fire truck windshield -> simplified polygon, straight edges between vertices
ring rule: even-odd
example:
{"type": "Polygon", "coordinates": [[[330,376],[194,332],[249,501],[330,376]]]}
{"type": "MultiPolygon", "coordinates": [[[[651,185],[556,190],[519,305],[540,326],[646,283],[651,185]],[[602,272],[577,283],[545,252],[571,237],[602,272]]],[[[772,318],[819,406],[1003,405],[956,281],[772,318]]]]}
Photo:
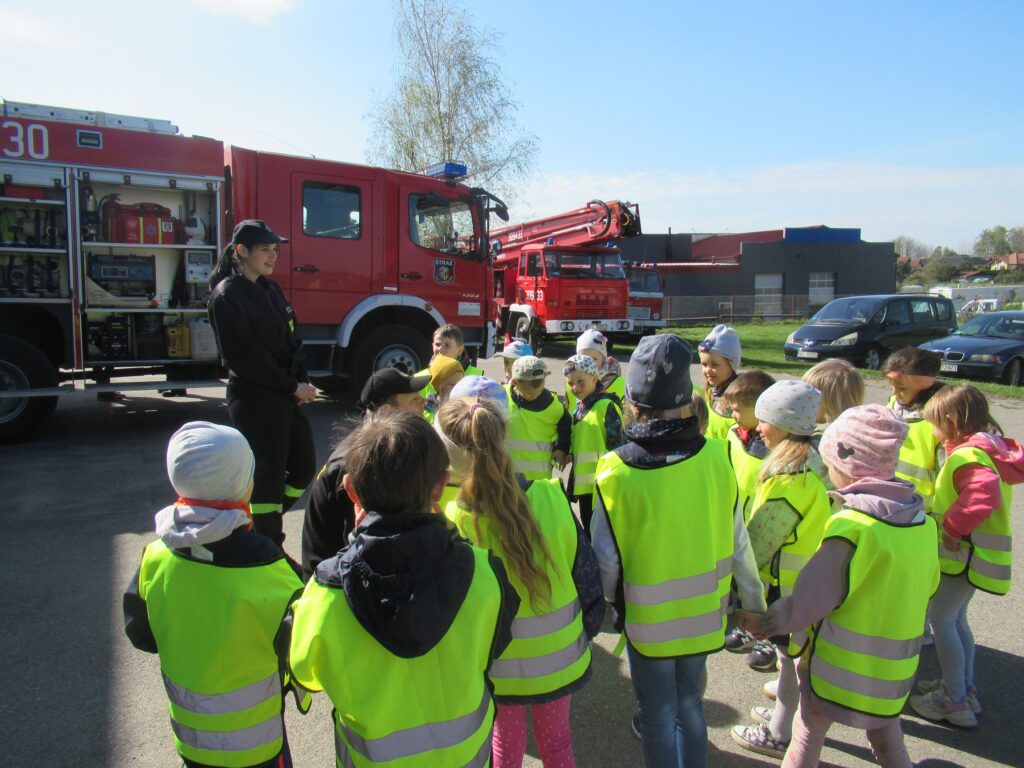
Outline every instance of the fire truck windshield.
{"type": "Polygon", "coordinates": [[[474,245],[476,241],[473,216],[470,206],[465,202],[446,199],[434,193],[428,195],[410,194],[409,203],[410,239],[416,245],[444,253],[462,257],[472,257],[476,255],[474,245]]]}
{"type": "Polygon", "coordinates": [[[612,254],[598,254],[546,252],[544,257],[547,277],[615,279],[619,280],[626,279],[620,255],[616,253],[612,254]]]}
{"type": "Polygon", "coordinates": [[[634,268],[631,273],[630,278],[630,290],[634,292],[661,293],[661,288],[658,273],[653,270],[646,269],[634,268]]]}

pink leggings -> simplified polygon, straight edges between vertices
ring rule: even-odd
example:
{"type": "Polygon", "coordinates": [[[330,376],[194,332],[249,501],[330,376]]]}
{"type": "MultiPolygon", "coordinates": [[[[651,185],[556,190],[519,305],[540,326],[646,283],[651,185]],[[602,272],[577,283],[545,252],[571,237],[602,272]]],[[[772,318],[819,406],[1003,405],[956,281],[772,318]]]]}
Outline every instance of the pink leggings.
{"type": "Polygon", "coordinates": [[[534,734],[544,768],[575,768],[569,719],[571,695],[567,695],[545,704],[521,705],[498,704],[492,741],[493,768],[521,768],[524,757],[527,737],[526,724],[526,710],[528,705],[532,711],[534,734]]]}

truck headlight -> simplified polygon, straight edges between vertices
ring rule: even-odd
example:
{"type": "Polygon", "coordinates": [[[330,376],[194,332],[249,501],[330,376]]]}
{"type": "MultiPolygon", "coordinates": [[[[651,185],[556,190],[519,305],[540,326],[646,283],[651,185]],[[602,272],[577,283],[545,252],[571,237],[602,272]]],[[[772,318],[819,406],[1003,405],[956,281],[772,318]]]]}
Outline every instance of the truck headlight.
{"type": "Polygon", "coordinates": [[[973,362],[992,363],[998,363],[1001,359],[1000,355],[996,354],[974,354],[970,356],[969,360],[973,362]]]}
{"type": "Polygon", "coordinates": [[[858,338],[857,332],[853,332],[837,339],[831,342],[830,346],[840,347],[856,345],[858,338]]]}
{"type": "Polygon", "coordinates": [[[564,331],[572,331],[574,326],[572,322],[561,322],[561,329],[564,331]]]}
{"type": "Polygon", "coordinates": [[[660,320],[660,313],[655,312],[654,314],[653,312],[652,318],[655,320],[660,320]]]}

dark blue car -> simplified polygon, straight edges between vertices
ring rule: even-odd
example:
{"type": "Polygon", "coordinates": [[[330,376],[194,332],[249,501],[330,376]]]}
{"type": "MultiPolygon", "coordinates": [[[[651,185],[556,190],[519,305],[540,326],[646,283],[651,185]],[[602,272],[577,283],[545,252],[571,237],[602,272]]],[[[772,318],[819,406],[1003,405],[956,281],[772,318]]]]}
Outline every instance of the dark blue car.
{"type": "Polygon", "coordinates": [[[982,314],[972,318],[951,335],[919,345],[923,349],[942,354],[941,375],[973,379],[998,381],[1015,386],[1021,384],[1021,375],[1024,368],[1024,311],[1003,311],[982,314]]]}

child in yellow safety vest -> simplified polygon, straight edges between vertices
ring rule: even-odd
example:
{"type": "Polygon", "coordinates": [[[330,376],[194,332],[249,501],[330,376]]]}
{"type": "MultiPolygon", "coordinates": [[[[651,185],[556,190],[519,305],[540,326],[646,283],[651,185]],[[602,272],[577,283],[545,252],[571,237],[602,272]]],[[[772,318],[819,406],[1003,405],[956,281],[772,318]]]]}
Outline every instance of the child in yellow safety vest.
{"type": "Polygon", "coordinates": [[[558,480],[549,478],[531,480],[515,474],[511,458],[505,448],[506,417],[491,399],[459,398],[450,400],[440,411],[435,426],[447,446],[452,467],[459,467],[465,479],[456,499],[443,510],[462,536],[500,556],[522,601],[512,628],[514,640],[488,670],[498,705],[493,740],[494,768],[521,768],[526,745],[526,708],[531,708],[534,732],[544,766],[573,766],[574,760],[569,716],[571,696],[589,680],[591,659],[589,642],[599,631],[605,608],[593,550],[576,520],[558,480]]]}
{"type": "Polygon", "coordinates": [[[431,392],[426,397],[426,404],[423,411],[423,417],[432,424],[438,410],[448,398],[452,390],[465,376],[464,370],[457,360],[444,355],[438,355],[433,358],[427,372],[432,378],[429,386],[421,390],[421,394],[429,388],[431,392]]]}
{"type": "MultiPolygon", "coordinates": [[[[747,526],[752,550],[766,588],[768,606],[790,593],[801,569],[817,550],[830,512],[826,486],[823,480],[826,470],[811,441],[821,397],[818,391],[805,382],[797,380],[783,380],[766,389],[756,401],[757,430],[770,452],[762,464],[747,526]]],[[[752,751],[782,757],[791,737],[793,720],[799,699],[794,654],[806,644],[807,639],[802,627],[792,635],[779,635],[757,643],[748,656],[748,666],[767,672],[778,664],[780,670],[775,708],[768,720],[749,727],[736,726],[730,734],[739,745],[752,751]]]]}
{"type": "MultiPolygon", "coordinates": [[[[762,371],[751,371],[737,376],[725,391],[723,398],[732,412],[735,423],[729,427],[726,438],[728,455],[736,477],[740,503],[742,507],[744,523],[748,522],[762,464],[769,451],[757,428],[759,422],[755,414],[755,405],[759,396],[775,383],[775,379],[762,371]]],[[[752,649],[756,641],[752,636],[735,627],[727,634],[725,649],[734,653],[746,653],[752,649]]],[[[700,402],[706,411],[707,406],[701,398],[696,398],[694,402],[700,402]]]]}
{"type": "MultiPolygon", "coordinates": [[[[608,354],[608,340],[606,336],[596,329],[587,329],[576,340],[576,354],[588,356],[595,361],[599,372],[599,388],[605,390],[614,395],[621,401],[624,395],[625,384],[621,374],[620,364],[608,354]]],[[[576,398],[567,384],[566,389],[566,406],[571,413],[576,407],[576,398]]]]}
{"type": "Polygon", "coordinates": [[[337,764],[357,767],[401,763],[451,768],[488,763],[495,706],[488,671],[512,640],[512,623],[520,604],[499,557],[464,540],[452,530],[443,516],[435,513],[445,486],[449,458],[441,437],[421,418],[410,413],[392,412],[367,418],[349,437],[343,486],[355,505],[357,524],[353,542],[334,557],[322,562],[291,611],[290,668],[294,681],[309,691],[325,691],[332,703],[337,764]]]}
{"type": "Polygon", "coordinates": [[[708,405],[709,417],[707,436],[712,438],[725,439],[729,428],[734,422],[728,403],[724,397],[725,391],[738,375],[741,361],[741,346],[734,328],[721,324],[714,328],[698,346],[698,352],[702,373],[705,379],[705,387],[699,390],[695,390],[695,394],[703,398],[708,405]]]}
{"type": "Polygon", "coordinates": [[[931,397],[923,412],[926,420],[934,429],[935,436],[944,443],[946,459],[937,479],[932,514],[939,526],[939,563],[943,575],[928,612],[942,679],[918,682],[919,695],[910,698],[911,707],[925,718],[947,721],[962,727],[973,727],[981,707],[975,682],[973,635],[967,621],[968,604],[977,589],[1004,596],[1010,589],[1013,553],[1010,521],[1011,485],[1024,481],[1024,450],[1019,442],[1001,437],[999,427],[990,415],[987,401],[983,394],[971,386],[946,387],[931,397]]]}
{"type": "Polygon", "coordinates": [[[514,338],[506,344],[503,349],[495,354],[495,357],[499,357],[502,359],[504,374],[501,384],[506,386],[510,383],[512,376],[512,366],[517,359],[527,356],[532,356],[534,353],[530,345],[525,339],[519,338],[514,338]]]}
{"type": "MultiPolygon", "coordinates": [[[[471,360],[465,348],[463,331],[456,325],[449,322],[435,329],[432,340],[431,362],[440,355],[457,361],[464,375],[468,376],[477,375],[483,375],[483,369],[471,364],[471,360]]],[[[420,394],[429,401],[436,390],[432,381],[422,389],[420,394]]],[[[432,374],[428,364],[428,367],[416,373],[416,377],[432,374]]],[[[424,414],[429,422],[436,411],[436,407],[430,415],[424,414]]]]}
{"type": "Polygon", "coordinates": [[[280,656],[274,642],[285,612],[302,587],[298,566],[290,561],[274,540],[253,531],[248,500],[253,489],[254,457],[246,438],[233,428],[206,422],[188,422],[172,436],[166,455],[168,476],[179,499],[156,514],[157,540],[145,548],[141,564],[123,597],[125,631],[135,648],[159,655],[164,687],[170,700],[170,716],[175,745],[186,767],[217,767],[289,768],[292,764],[284,726],[284,701],[289,683],[283,651],[280,656]]]}
{"type": "Polygon", "coordinates": [[[575,397],[576,405],[571,415],[573,420],[571,444],[573,461],[569,484],[569,494],[578,503],[580,517],[585,531],[589,533],[593,507],[594,478],[598,460],[604,454],[618,447],[622,441],[622,413],[619,399],[599,386],[600,375],[596,364],[591,357],[584,355],[574,355],[568,359],[562,370],[569,389],[575,397]]]}
{"type": "MultiPolygon", "coordinates": [[[[908,425],[881,405],[865,405],[846,410],[825,430],[819,448],[836,489],[830,494],[838,509],[828,519],[821,545],[802,569],[790,595],[775,602],[762,619],[740,616],[745,629],[765,637],[813,627],[814,640],[805,647],[798,666],[799,708],[782,768],[812,768],[817,765],[829,728],[834,722],[865,731],[877,763],[892,768],[911,768],[900,725],[900,715],[910,691],[918,663],[921,630],[928,600],[939,581],[934,522],[924,512],[922,501],[910,484],[893,477],[908,425]]],[[[775,718],[764,708],[754,708],[755,716],[775,718]]]]}
{"type": "Polygon", "coordinates": [[[516,359],[512,367],[512,378],[507,387],[509,404],[508,447],[516,471],[531,479],[550,479],[553,463],[560,471],[566,466],[571,448],[572,420],[561,401],[545,385],[546,378],[550,373],[547,363],[537,357],[530,355],[516,359]]]}

